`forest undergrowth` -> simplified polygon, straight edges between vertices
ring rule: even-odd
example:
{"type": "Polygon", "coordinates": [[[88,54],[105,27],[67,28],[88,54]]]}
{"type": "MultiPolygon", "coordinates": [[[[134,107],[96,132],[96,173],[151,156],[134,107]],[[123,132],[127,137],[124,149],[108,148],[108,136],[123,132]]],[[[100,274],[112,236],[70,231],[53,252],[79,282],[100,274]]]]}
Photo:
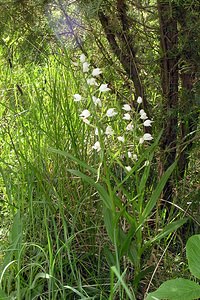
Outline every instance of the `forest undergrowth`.
{"type": "Polygon", "coordinates": [[[156,167],[159,156],[159,141],[162,136],[162,130],[155,130],[154,120],[148,118],[142,106],[142,97],[134,98],[133,94],[127,94],[126,99],[119,100],[118,88],[119,82],[107,82],[106,78],[108,71],[98,66],[93,66],[85,55],[78,53],[72,56],[63,50],[56,54],[45,58],[42,65],[29,64],[12,69],[6,68],[6,62],[2,60],[0,70],[1,82],[0,86],[1,98],[0,108],[1,128],[0,190],[1,220],[0,234],[1,238],[0,259],[1,264],[0,287],[0,299],[50,299],[144,299],[147,292],[154,291],[165,280],[181,276],[190,277],[185,256],[185,244],[190,234],[198,232],[199,188],[199,152],[196,147],[191,155],[191,162],[185,178],[177,184],[174,203],[168,213],[162,204],[162,194],[165,184],[176,167],[176,160],[160,178],[156,167]],[[133,107],[133,102],[137,104],[137,108],[133,107]]]}

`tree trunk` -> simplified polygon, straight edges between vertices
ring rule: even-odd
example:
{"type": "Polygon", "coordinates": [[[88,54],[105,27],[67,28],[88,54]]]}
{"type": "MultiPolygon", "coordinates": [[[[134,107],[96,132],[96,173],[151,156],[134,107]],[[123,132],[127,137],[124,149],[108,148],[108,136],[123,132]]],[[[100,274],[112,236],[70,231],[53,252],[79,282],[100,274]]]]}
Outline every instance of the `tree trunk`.
{"type": "MultiPolygon", "coordinates": [[[[178,35],[176,15],[176,7],[172,3],[164,1],[158,1],[158,9],[160,24],[160,34],[161,52],[162,50],[161,59],[161,80],[163,99],[163,137],[160,144],[162,155],[161,161],[162,167],[162,172],[166,171],[166,170],[174,161],[176,157],[177,136],[178,118],[178,57],[177,53],[178,47],[178,35]]],[[[166,184],[163,194],[163,198],[170,201],[173,193],[173,186],[170,180],[166,184]]]]}
{"type": "Polygon", "coordinates": [[[145,97],[144,88],[140,78],[138,64],[136,57],[136,50],[134,46],[134,36],[130,34],[130,25],[128,19],[126,2],[123,0],[117,0],[117,4],[116,2],[118,16],[121,23],[121,28],[120,32],[116,32],[112,25],[110,23],[109,18],[103,11],[99,11],[99,18],[107,39],[112,50],[112,51],[116,56],[120,62],[128,77],[133,82],[135,90],[135,96],[136,100],[140,95],[143,99],[143,107],[148,116],[148,104],[145,97]]]}

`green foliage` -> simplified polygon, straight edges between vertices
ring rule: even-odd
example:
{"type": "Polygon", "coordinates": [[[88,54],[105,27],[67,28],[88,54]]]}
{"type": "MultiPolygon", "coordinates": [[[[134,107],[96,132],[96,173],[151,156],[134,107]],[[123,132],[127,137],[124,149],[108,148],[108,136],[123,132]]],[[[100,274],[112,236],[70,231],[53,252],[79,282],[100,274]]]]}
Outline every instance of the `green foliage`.
{"type": "Polygon", "coordinates": [[[146,299],[147,300],[158,300],[162,299],[175,300],[181,300],[179,299],[188,300],[199,299],[200,295],[200,285],[192,281],[186,279],[178,278],[179,279],[170,280],[163,283],[157,291],[150,294],[146,299]]]}
{"type": "MultiPolygon", "coordinates": [[[[135,278],[134,282],[137,288],[140,279],[143,272],[142,259],[143,252],[154,243],[169,235],[185,223],[187,219],[178,220],[171,223],[162,228],[162,231],[156,236],[151,236],[147,242],[143,242],[143,230],[142,226],[148,221],[153,209],[158,202],[161,193],[168,179],[176,165],[175,162],[163,175],[159,183],[153,192],[147,204],[140,202],[140,205],[133,205],[133,211],[125,208],[122,204],[120,199],[115,194],[115,189],[120,193],[125,193],[127,198],[127,202],[131,204],[131,196],[128,191],[124,189],[121,182],[112,190],[112,184],[108,178],[110,177],[101,178],[105,184],[106,188],[102,185],[96,182],[90,177],[77,170],[67,170],[72,174],[79,177],[97,190],[103,202],[103,209],[104,221],[107,232],[115,248],[115,253],[113,254],[106,248],[106,252],[108,256],[108,261],[120,271],[119,263],[125,255],[128,257],[132,263],[135,269],[135,278]],[[120,223],[121,217],[128,223],[129,230],[126,234],[121,227],[120,223]]],[[[132,170],[131,175],[134,176],[133,170],[137,174],[142,165],[140,165],[147,157],[152,156],[151,150],[153,152],[157,144],[159,139],[143,154],[143,155],[139,161],[132,170]]],[[[141,179],[140,184],[140,190],[141,196],[145,191],[145,184],[143,184],[141,179]],[[141,186],[143,186],[143,190],[141,190],[141,186]]],[[[79,163],[88,170],[91,168],[81,162],[79,163]]],[[[58,153],[65,156],[64,152],[60,152],[53,149],[51,151],[58,153]]],[[[124,185],[129,179],[130,175],[123,181],[124,185]]],[[[143,179],[146,172],[146,167],[141,177],[143,179]]],[[[108,170],[105,166],[105,174],[108,170]]],[[[79,162],[76,158],[75,162],[79,162]]],[[[66,156],[69,157],[67,152],[66,156]]],[[[70,158],[73,159],[72,155],[70,158]]],[[[147,178],[145,180],[146,183],[147,178]]]]}
{"type": "MultiPolygon", "coordinates": [[[[181,278],[169,280],[163,283],[155,292],[151,293],[147,296],[146,300],[165,300],[163,299],[172,300],[181,300],[179,299],[187,300],[200,299],[200,285],[193,281],[181,278]]],[[[199,280],[200,276],[199,266],[200,264],[200,235],[195,235],[190,237],[186,245],[186,250],[189,268],[193,276],[197,277],[199,280]]]]}
{"type": "Polygon", "coordinates": [[[47,53],[45,55],[45,50],[47,51],[50,38],[50,32],[45,15],[45,7],[46,1],[40,0],[35,1],[29,0],[28,1],[20,0],[16,1],[12,0],[7,2],[0,3],[0,13],[2,17],[0,21],[0,44],[3,49],[3,53],[5,58],[8,62],[8,66],[12,69],[18,64],[22,64],[22,65],[26,62],[30,62],[41,63],[47,53]]]}
{"type": "Polygon", "coordinates": [[[200,267],[199,269],[200,263],[200,235],[195,235],[191,237],[190,237],[187,243],[186,248],[186,253],[189,266],[190,271],[192,275],[199,279],[200,279],[200,267]]]}
{"type": "MultiPolygon", "coordinates": [[[[104,0],[66,1],[14,0],[0,3],[0,89],[1,93],[0,110],[0,138],[1,142],[0,175],[1,236],[0,255],[0,299],[88,299],[114,300],[143,299],[143,292],[163,250],[173,236],[178,244],[191,233],[174,236],[174,232],[187,222],[187,213],[191,213],[184,194],[181,198],[178,193],[175,213],[172,199],[168,216],[163,206],[169,199],[163,199],[163,191],[177,167],[177,161],[163,171],[159,144],[163,136],[162,125],[168,121],[164,119],[160,70],[161,50],[158,37],[159,22],[156,1],[127,1],[127,24],[123,24],[123,16],[116,9],[123,1],[104,0]],[[83,74],[79,59],[79,49],[69,47],[64,42],[57,45],[46,16],[46,3],[55,8],[64,3],[69,10],[63,11],[69,13],[79,29],[79,13],[86,12],[80,18],[83,23],[83,38],[80,45],[90,63],[89,73],[83,74]],[[138,104],[133,81],[122,65],[127,59],[137,65],[138,83],[142,85],[149,108],[148,117],[153,120],[152,127],[146,129],[139,113],[145,102],[138,104]],[[112,33],[119,48],[118,59],[110,49],[99,20],[99,12],[105,13],[112,33]],[[122,105],[130,103],[132,131],[126,131],[127,121],[123,118],[122,105]],[[98,76],[94,87],[87,84],[92,68],[100,67],[103,73],[98,76]],[[86,109],[90,110],[89,124],[83,122],[79,115],[86,109]],[[99,93],[99,86],[106,81],[111,92],[107,94],[99,93]],[[112,120],[106,117],[107,108],[113,108],[119,113],[112,120]],[[155,141],[140,141],[145,131],[151,132],[155,141]],[[97,108],[92,101],[93,94],[101,98],[102,106],[97,108]],[[114,136],[105,136],[106,126],[113,126],[114,136]],[[73,96],[76,92],[82,95],[81,102],[74,102],[73,96]],[[93,147],[98,140],[101,148],[98,153],[93,147]],[[123,132],[126,142],[120,142],[116,137],[122,137],[123,132]],[[94,135],[95,127],[102,133],[94,135]]],[[[197,81],[199,69],[199,38],[198,1],[188,2],[176,1],[179,36],[178,53],[181,79],[188,76],[193,90],[185,92],[180,79],[179,96],[180,109],[174,108],[179,117],[177,143],[177,159],[190,142],[189,137],[198,130],[190,124],[189,115],[193,125],[197,124],[198,116],[197,105],[199,94],[197,81]],[[184,124],[188,129],[186,137],[182,136],[184,124]],[[180,16],[186,16],[183,21],[180,16]]],[[[195,299],[199,293],[199,284],[180,278],[164,283],[156,292],[149,295],[147,299],[156,299],[169,296],[173,299],[195,299]]],[[[194,236],[187,242],[187,258],[192,275],[200,278],[198,267],[199,261],[199,237],[194,236]]],[[[192,195],[198,204],[198,181],[195,176],[196,171],[194,166],[192,182],[196,183],[196,195],[185,171],[185,179],[188,183],[187,200],[192,195]]],[[[175,148],[172,142],[164,151],[164,156],[175,148]]],[[[179,176],[173,176],[174,186],[178,184],[179,176]]],[[[163,281],[157,275],[157,286],[163,281]]],[[[194,150],[194,161],[198,160],[194,150]]],[[[54,14],[60,17],[58,9],[54,14]]],[[[165,115],[170,116],[171,109],[165,115]]],[[[188,148],[187,157],[191,156],[188,148]]]]}

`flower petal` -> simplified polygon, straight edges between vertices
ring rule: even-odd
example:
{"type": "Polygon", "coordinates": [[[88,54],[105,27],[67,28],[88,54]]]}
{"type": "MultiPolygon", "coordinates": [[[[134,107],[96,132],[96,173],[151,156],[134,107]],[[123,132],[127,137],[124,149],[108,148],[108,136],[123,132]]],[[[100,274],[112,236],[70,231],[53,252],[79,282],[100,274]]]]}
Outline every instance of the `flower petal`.
{"type": "Polygon", "coordinates": [[[81,54],[80,57],[80,62],[83,63],[85,62],[86,58],[87,57],[83,54],[81,54]]]}
{"type": "Polygon", "coordinates": [[[125,166],[125,168],[129,173],[131,171],[131,167],[129,166],[125,166]]]}
{"type": "Polygon", "coordinates": [[[123,110],[127,111],[131,111],[131,106],[128,104],[124,104],[122,108],[123,110]]]}
{"type": "Polygon", "coordinates": [[[112,117],[118,114],[117,113],[115,110],[115,108],[111,108],[107,110],[106,115],[108,117],[112,117]]]}
{"type": "Polygon", "coordinates": [[[108,84],[101,84],[100,88],[99,86],[99,91],[102,92],[106,92],[110,90],[110,88],[108,88],[108,84]]]}
{"type": "Polygon", "coordinates": [[[100,142],[98,141],[91,147],[98,152],[101,150],[100,142]]]}
{"type": "Polygon", "coordinates": [[[83,65],[83,73],[87,73],[89,71],[89,67],[91,65],[87,62],[84,62],[83,65]]]}
{"type": "Polygon", "coordinates": [[[137,99],[137,103],[140,104],[142,103],[142,97],[140,95],[137,99]]]}
{"type": "Polygon", "coordinates": [[[77,102],[81,101],[82,97],[80,94],[74,94],[73,98],[74,96],[74,101],[77,102]]]}
{"type": "Polygon", "coordinates": [[[94,76],[99,76],[102,72],[100,68],[95,68],[94,70],[93,68],[92,75],[93,76],[96,77],[94,76]]]}
{"type": "Polygon", "coordinates": [[[126,120],[131,120],[131,117],[129,113],[128,113],[124,114],[124,115],[123,119],[126,120]]]}
{"type": "Polygon", "coordinates": [[[89,110],[86,109],[82,111],[82,112],[79,116],[83,118],[87,118],[91,115],[89,111],[89,110]]]}

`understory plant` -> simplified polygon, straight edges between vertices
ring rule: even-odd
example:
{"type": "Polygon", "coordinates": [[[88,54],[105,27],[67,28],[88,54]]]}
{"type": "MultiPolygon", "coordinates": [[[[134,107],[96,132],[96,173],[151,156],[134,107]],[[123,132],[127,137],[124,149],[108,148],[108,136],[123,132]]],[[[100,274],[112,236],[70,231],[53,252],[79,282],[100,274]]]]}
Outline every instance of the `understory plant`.
{"type": "Polygon", "coordinates": [[[90,72],[90,65],[86,60],[85,56],[81,55],[80,59],[85,77],[86,87],[78,86],[81,91],[74,94],[74,100],[80,108],[80,117],[90,133],[91,138],[86,141],[89,153],[95,156],[96,165],[92,166],[72,155],[68,152],[53,148],[49,148],[50,152],[66,157],[79,165],[78,169],[67,169],[72,175],[83,180],[97,191],[102,202],[102,208],[105,228],[112,244],[104,245],[104,252],[111,269],[111,286],[109,299],[114,299],[119,290],[119,285],[124,288],[126,296],[130,299],[136,299],[135,294],[139,287],[141,279],[152,270],[152,266],[146,267],[144,261],[144,256],[155,243],[168,236],[186,222],[187,218],[174,219],[168,224],[162,224],[162,228],[153,232],[156,222],[158,226],[160,217],[158,212],[160,196],[166,183],[176,166],[176,160],[168,169],[156,184],[151,177],[157,146],[162,133],[156,138],[154,144],[149,144],[153,139],[150,131],[146,132],[146,128],[150,128],[153,121],[149,120],[145,111],[140,107],[143,98],[133,99],[137,104],[136,109],[132,108],[131,103],[122,103],[120,109],[120,102],[114,101],[115,106],[109,107],[109,97],[104,97],[105,93],[109,93],[110,89],[107,84],[97,84],[98,78],[102,71],[99,67],[90,72]],[[151,227],[149,223],[150,218],[155,218],[151,227]],[[131,284],[125,284],[128,277],[131,284]],[[117,284],[114,279],[115,275],[118,279],[117,284]],[[88,73],[94,75],[91,78],[88,73]],[[130,265],[133,270],[130,272],[130,265]],[[125,111],[120,117],[121,112],[125,111]]]}
{"type": "MultiPolygon", "coordinates": [[[[165,282],[154,292],[151,293],[144,299],[149,300],[192,300],[200,298],[200,287],[199,283],[194,281],[195,280],[190,280],[182,278],[175,278],[177,279],[172,279],[165,282]]],[[[188,262],[189,269],[192,275],[198,280],[200,280],[200,235],[194,235],[189,238],[186,244],[186,254],[188,262]]]]}
{"type": "Polygon", "coordinates": [[[162,133],[155,137],[151,130],[153,122],[143,109],[143,99],[130,94],[123,103],[113,90],[113,86],[103,82],[104,76],[101,68],[91,66],[82,54],[78,62],[70,60],[68,56],[58,62],[54,57],[48,59],[47,64],[42,68],[29,66],[25,72],[20,69],[12,74],[2,74],[4,88],[3,100],[1,104],[3,141],[1,167],[2,181],[2,194],[9,211],[12,224],[8,238],[0,248],[2,255],[0,283],[0,294],[3,299],[49,300],[64,299],[139,299],[141,281],[154,269],[147,262],[154,243],[167,237],[188,220],[178,215],[166,224],[160,205],[161,194],[166,182],[176,166],[175,161],[158,181],[156,167],[156,159],[158,143],[162,133]],[[19,93],[15,87],[19,83],[23,93],[19,93]]]}

